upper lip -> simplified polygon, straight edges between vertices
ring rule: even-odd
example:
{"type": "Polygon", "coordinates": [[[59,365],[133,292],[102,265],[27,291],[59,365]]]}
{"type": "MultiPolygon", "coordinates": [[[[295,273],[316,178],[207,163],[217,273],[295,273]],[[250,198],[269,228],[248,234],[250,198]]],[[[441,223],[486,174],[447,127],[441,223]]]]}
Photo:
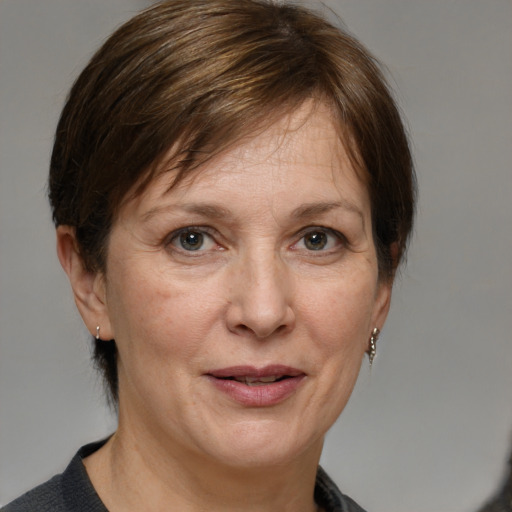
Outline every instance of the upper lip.
{"type": "Polygon", "coordinates": [[[245,365],[233,366],[224,368],[216,369],[206,372],[207,375],[217,378],[227,378],[231,377],[236,378],[240,378],[247,377],[252,378],[273,377],[271,376],[281,377],[285,376],[294,377],[300,376],[305,374],[304,372],[296,368],[279,364],[274,364],[259,368],[253,366],[245,365]]]}

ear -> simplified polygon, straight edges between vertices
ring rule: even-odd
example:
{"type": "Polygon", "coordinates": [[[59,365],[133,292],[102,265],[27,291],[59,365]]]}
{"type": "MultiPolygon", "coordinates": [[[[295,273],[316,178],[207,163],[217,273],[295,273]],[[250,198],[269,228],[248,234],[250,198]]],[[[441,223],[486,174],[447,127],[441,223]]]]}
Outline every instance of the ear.
{"type": "Polygon", "coordinates": [[[73,291],[75,302],[85,324],[92,335],[95,336],[99,325],[101,339],[109,340],[114,338],[108,312],[106,297],[105,277],[103,273],[87,270],[79,251],[74,228],[70,226],[62,225],[57,227],[57,253],[61,264],[68,277],[73,291]]]}
{"type": "Polygon", "coordinates": [[[371,330],[376,327],[380,330],[382,330],[390,309],[392,290],[396,268],[398,264],[398,245],[394,242],[389,249],[393,264],[393,271],[391,275],[384,276],[380,276],[379,279],[372,319],[371,330]]]}
{"type": "Polygon", "coordinates": [[[373,312],[371,328],[377,327],[380,331],[382,329],[387,317],[390,308],[392,291],[393,282],[392,278],[383,278],[379,280],[373,312]]]}

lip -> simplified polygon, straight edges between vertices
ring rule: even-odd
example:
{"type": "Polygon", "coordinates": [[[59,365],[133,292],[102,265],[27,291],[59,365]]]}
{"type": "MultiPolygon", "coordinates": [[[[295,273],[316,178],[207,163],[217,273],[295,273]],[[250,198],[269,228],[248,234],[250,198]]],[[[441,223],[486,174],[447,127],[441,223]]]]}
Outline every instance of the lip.
{"type": "Polygon", "coordinates": [[[278,364],[258,368],[251,366],[234,366],[208,371],[205,376],[215,388],[236,402],[247,407],[269,407],[279,404],[294,394],[306,376],[304,372],[296,368],[278,364]],[[251,386],[233,379],[246,377],[252,379],[268,378],[273,376],[286,377],[281,380],[251,386]]]}

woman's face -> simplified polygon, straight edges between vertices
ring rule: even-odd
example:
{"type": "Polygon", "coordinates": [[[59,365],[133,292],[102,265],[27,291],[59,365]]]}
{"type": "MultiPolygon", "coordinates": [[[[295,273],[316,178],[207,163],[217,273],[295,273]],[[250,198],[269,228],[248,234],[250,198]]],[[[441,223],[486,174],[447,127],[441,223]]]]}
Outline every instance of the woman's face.
{"type": "Polygon", "coordinates": [[[105,285],[103,289],[104,315],[90,321],[100,323],[102,338],[116,338],[119,353],[120,431],[131,431],[140,440],[174,453],[239,467],[290,462],[307,453],[320,453],[323,437],[343,409],[351,393],[374,325],[382,328],[389,304],[390,284],[379,281],[368,194],[341,145],[326,107],[305,105],[264,132],[213,159],[190,178],[169,190],[171,175],[165,173],[155,180],[141,197],[125,204],[114,224],[109,241],[105,285]]]}

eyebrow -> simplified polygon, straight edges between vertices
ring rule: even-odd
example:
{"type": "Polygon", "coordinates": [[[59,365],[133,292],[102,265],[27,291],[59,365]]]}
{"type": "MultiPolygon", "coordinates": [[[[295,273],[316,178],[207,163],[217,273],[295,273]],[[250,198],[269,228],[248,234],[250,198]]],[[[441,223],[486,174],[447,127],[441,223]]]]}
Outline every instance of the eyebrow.
{"type": "Polygon", "coordinates": [[[340,209],[354,213],[360,218],[363,231],[366,231],[366,225],[363,213],[358,207],[349,201],[342,199],[340,201],[332,202],[318,202],[302,205],[293,210],[292,215],[294,217],[305,220],[309,219],[313,219],[318,216],[333,210],[340,209]]]}
{"type": "Polygon", "coordinates": [[[362,211],[357,206],[346,200],[340,200],[342,201],[330,202],[318,202],[305,204],[298,207],[292,211],[292,216],[298,218],[308,218],[323,214],[336,209],[343,209],[357,214],[364,223],[364,217],[362,211]]]}
{"type": "Polygon", "coordinates": [[[232,215],[229,209],[221,206],[208,204],[200,204],[193,203],[189,204],[171,205],[169,206],[155,207],[144,213],[142,218],[143,222],[149,221],[154,216],[162,212],[168,211],[183,210],[188,213],[191,213],[210,218],[217,219],[228,217],[232,215]]]}

